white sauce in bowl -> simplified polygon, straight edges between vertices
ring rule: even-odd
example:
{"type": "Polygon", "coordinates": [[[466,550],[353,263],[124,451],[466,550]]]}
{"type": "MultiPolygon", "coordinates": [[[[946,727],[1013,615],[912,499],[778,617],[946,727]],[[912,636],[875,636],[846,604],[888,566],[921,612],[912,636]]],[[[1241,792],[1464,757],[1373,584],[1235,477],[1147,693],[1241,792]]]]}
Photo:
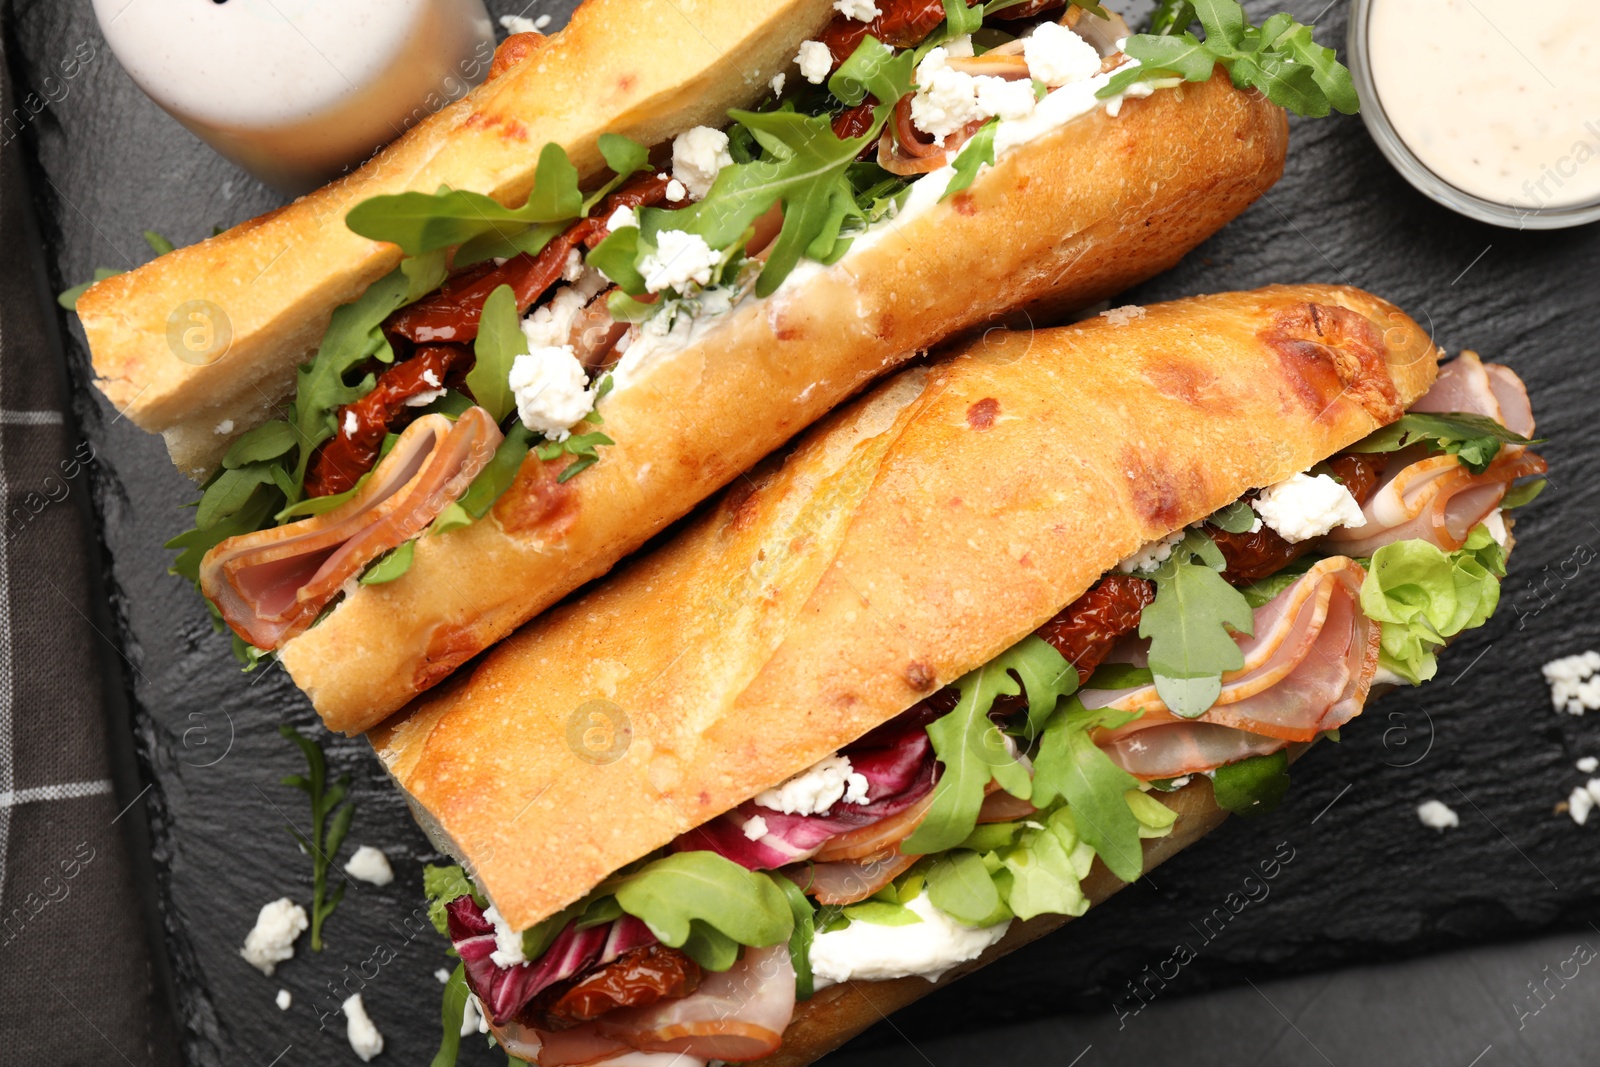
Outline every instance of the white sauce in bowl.
{"type": "Polygon", "coordinates": [[[1550,0],[1536,5],[1504,6],[1473,0],[1372,0],[1367,35],[1371,74],[1384,112],[1399,137],[1423,165],[1452,186],[1481,199],[1528,209],[1557,208],[1600,201],[1600,8],[1590,0],[1550,0]]]}

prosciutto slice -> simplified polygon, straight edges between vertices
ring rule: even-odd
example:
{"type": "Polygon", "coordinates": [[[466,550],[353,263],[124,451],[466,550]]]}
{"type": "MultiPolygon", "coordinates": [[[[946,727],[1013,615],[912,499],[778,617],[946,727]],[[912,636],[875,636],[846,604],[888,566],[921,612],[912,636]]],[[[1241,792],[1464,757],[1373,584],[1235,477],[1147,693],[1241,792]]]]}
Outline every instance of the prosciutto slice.
{"type": "Polygon", "coordinates": [[[233,630],[257,648],[275,648],[310,626],[324,608],[373,560],[416,536],[448,505],[458,498],[492,457],[503,436],[489,413],[474,406],[454,422],[442,414],[423,415],[410,425],[350,500],[318,516],[225,540],[208,552],[200,567],[201,589],[233,630]]]}
{"type": "Polygon", "coordinates": [[[1475,353],[1466,350],[1456,359],[1444,365],[1431,389],[1410,407],[1413,412],[1436,413],[1466,412],[1489,416],[1521,436],[1532,437],[1534,421],[1526,388],[1514,371],[1504,365],[1483,363],[1475,353]]]}
{"type": "MultiPolygon", "coordinates": [[[[1118,741],[1165,724],[1214,724],[1288,741],[1307,741],[1352,719],[1362,708],[1378,660],[1380,627],[1361,612],[1358,597],[1365,570],[1346,556],[1324,559],[1254,613],[1254,636],[1236,638],[1246,660],[1243,668],[1223,675],[1221,693],[1215,705],[1197,719],[1185,720],[1170,712],[1153,685],[1120,690],[1086,690],[1083,695],[1085,706],[1144,712],[1139,718],[1115,730],[1101,732],[1095,742],[1114,751],[1118,741]]],[[[1147,644],[1137,640],[1112,655],[1130,661],[1142,661],[1147,644]]]]}
{"type": "Polygon", "coordinates": [[[612,1011],[591,1022],[560,1032],[536,1031],[541,1046],[536,1057],[539,1067],[564,1067],[605,1062],[650,1063],[619,1058],[631,1051],[680,1054],[699,1060],[748,1061],[776,1052],[793,1014],[795,1002],[795,974],[785,944],[761,949],[746,949],[741,959],[725,972],[709,973],[691,996],[612,1011]]]}
{"type": "Polygon", "coordinates": [[[1101,747],[1113,761],[1130,773],[1145,780],[1152,780],[1210,771],[1227,764],[1255,756],[1271,754],[1289,745],[1289,741],[1202,721],[1198,722],[1168,722],[1122,736],[1101,747]]]}

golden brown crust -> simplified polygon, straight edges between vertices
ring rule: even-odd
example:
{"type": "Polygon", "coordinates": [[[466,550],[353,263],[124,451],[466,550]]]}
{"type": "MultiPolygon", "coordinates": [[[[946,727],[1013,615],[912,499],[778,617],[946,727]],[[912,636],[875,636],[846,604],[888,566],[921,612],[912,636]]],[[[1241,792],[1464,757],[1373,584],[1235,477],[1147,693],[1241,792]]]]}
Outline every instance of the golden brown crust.
{"type": "Polygon", "coordinates": [[[375,748],[446,848],[462,858],[511,924],[525,927],[577,898],[612,871],[850,742],[938,686],[985,662],[1042,623],[1138,546],[1315,463],[1381,425],[1368,408],[1377,393],[1409,406],[1433,381],[1438,353],[1424,331],[1391,305],[1352,288],[1306,286],[1217,295],[1152,306],[1120,325],[1105,317],[1058,330],[985,336],[948,360],[909,371],[828,418],[779,467],[756,474],[752,491],[729,494],[672,542],[508,639],[455,682],[372,735],[375,748]],[[1344,308],[1369,324],[1383,343],[1383,363],[1358,358],[1363,329],[1350,329],[1318,357],[1285,362],[1265,335],[1310,305],[1326,319],[1344,308]]]}
{"type": "Polygon", "coordinates": [[[485,193],[508,205],[521,204],[529,193],[540,147],[559,143],[585,177],[603,169],[597,137],[610,130],[653,145],[699,123],[716,122],[792,61],[799,42],[811,36],[834,15],[829,0],[586,0],[564,30],[543,42],[528,61],[425,119],[358,171],[283,208],[91,287],[77,303],[101,389],[115,406],[143,429],[164,434],[175,461],[186,473],[205,472],[217,463],[229,440],[213,428],[231,418],[235,434],[261,422],[292,393],[294,368],[314,351],[334,308],[353,299],[400,260],[398,247],[356,236],[343,225],[347,210],[370,196],[413,190],[432,192],[442,184],[485,193]],[[168,343],[169,318],[189,301],[206,301],[228,318],[234,340],[230,350],[212,362],[185,362],[168,343]]]}
{"type": "Polygon", "coordinates": [[[446,672],[610,566],[872,378],[953,333],[997,321],[1024,305],[1085,306],[1166,268],[1255,199],[1281,172],[1288,130],[1281,110],[1219,77],[1126,102],[1116,119],[1099,109],[1005,155],[968,190],[896,226],[885,238],[764,302],[748,301],[694,345],[660,360],[602,403],[607,433],[617,441],[600,463],[562,488],[544,483],[532,458],[491,519],[419,544],[410,571],[396,582],[363,587],[282,652],[285,665],[332,729],[353,732],[369,728],[446,672]]]}

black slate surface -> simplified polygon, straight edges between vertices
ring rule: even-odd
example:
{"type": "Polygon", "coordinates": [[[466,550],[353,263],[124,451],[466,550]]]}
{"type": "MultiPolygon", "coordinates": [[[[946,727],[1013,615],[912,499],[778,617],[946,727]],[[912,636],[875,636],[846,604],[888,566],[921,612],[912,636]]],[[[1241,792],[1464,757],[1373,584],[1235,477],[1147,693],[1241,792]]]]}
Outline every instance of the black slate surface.
{"type": "MultiPolygon", "coordinates": [[[[1123,1055],[1083,1062],[1134,1062],[1158,1047],[1181,1049],[1192,1063],[1302,1062],[1282,1041],[1289,1017],[1379,1014],[1359,996],[1319,998],[1318,989],[1385,988],[1390,1008],[1424,1010],[1429,994],[1466,981],[1484,1005],[1472,1023],[1514,1032],[1524,976],[1504,955],[1531,951],[1528,980],[1572,937],[1290,985],[1259,1034],[1229,1009],[1251,986],[1186,1001],[1182,993],[1557,931],[1588,931],[1597,911],[1593,833],[1551,810],[1582,777],[1573,760],[1600,751],[1596,720],[1553,714],[1537,669],[1543,659],[1600,645],[1590,603],[1600,545],[1593,347],[1600,295],[1600,230],[1524,234],[1473,224],[1427,202],[1387,167],[1355,117],[1295,123],[1287,175],[1258,205],[1168,274],[1127,295],[1132,303],[1275,282],[1342,281],[1368,288],[1404,306],[1450,350],[1469,346],[1517,368],[1529,382],[1552,467],[1552,490],[1526,510],[1500,616],[1454,648],[1431,687],[1389,697],[1295,768],[1296,787],[1276,815],[1232,823],[1069,929],[916,1006],[858,1042],[856,1060],[873,1060],[887,1041],[943,1064],[990,1062],[997,1047],[1067,1064],[1092,1034],[1113,1033],[1128,985],[1186,941],[1197,953],[1150,1007],[1124,1021],[1131,1032],[1187,1035],[1181,1044],[1126,1045],[1123,1055]],[[1282,841],[1294,854],[1268,892],[1208,940],[1200,924],[1282,841]],[[1419,825],[1412,809],[1432,796],[1460,812],[1463,826],[1442,836],[1419,825]],[[940,1037],[1065,1012],[1079,1013],[982,1038],[940,1037]]],[[[150,789],[140,802],[151,823],[153,886],[161,905],[189,1060],[196,1064],[353,1062],[334,1011],[343,989],[361,989],[388,1043],[383,1063],[427,1063],[436,1044],[441,941],[418,927],[420,864],[434,857],[361,743],[323,737],[336,768],[354,776],[358,810],[350,841],[384,847],[399,878],[384,890],[357,883],[327,927],[328,950],[300,955],[267,980],[236,955],[261,903],[285,894],[307,901],[311,871],[281,824],[304,819],[303,797],[276,783],[300,758],[274,731],[283,719],[311,728],[316,718],[280,669],[241,675],[194,594],[168,574],[161,542],[183,528],[192,488],[168,463],[160,441],[127,424],[92,389],[81,333],[73,323],[67,348],[77,415],[100,460],[91,472],[120,663],[134,712],[134,744],[150,789]],[[280,986],[296,997],[287,1014],[271,1003],[280,986]]],[[[97,56],[25,129],[48,253],[63,286],[102,266],[127,268],[150,257],[138,234],[151,227],[184,244],[277,205],[278,198],[208,151],[139,94],[101,41],[86,0],[13,0],[5,29],[20,96],[83,43],[97,56]]],[[[1370,1041],[1359,1061],[1435,1062],[1431,1055],[1370,1041]]],[[[1343,3],[1322,14],[1322,40],[1343,42],[1343,3]]],[[[1561,1041],[1515,1062],[1572,1063],[1561,1041]]],[[[1430,1038],[1427,1029],[1393,1025],[1384,1041],[1430,1038]]],[[[570,4],[534,5],[522,14],[562,13],[570,4]]],[[[1286,4],[1308,19],[1322,3],[1286,4]]],[[[516,13],[520,3],[491,2],[496,13],[516,13]]],[[[1366,1028],[1339,1027],[1348,1043],[1366,1028]]]]}

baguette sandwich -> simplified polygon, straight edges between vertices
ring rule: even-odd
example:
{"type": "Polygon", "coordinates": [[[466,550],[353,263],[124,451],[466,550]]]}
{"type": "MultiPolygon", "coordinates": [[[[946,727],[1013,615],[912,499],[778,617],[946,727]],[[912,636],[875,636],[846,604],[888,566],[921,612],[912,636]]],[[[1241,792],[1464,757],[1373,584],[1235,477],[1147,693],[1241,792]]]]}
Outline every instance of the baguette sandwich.
{"type": "Polygon", "coordinates": [[[508,41],[495,78],[418,127],[360,171],[277,212],[93,286],[77,302],[102,391],[138,425],[165,435],[175,462],[205,485],[174,569],[197,582],[248,663],[274,651],[333,730],[360,732],[625,555],[868,381],[948,336],[1010,316],[1087,306],[1167,267],[1247,206],[1281,175],[1288,129],[1278,97],[1313,113],[1355,106],[1345,70],[1286,15],[1259,30],[1228,20],[1192,49],[1177,37],[1134,36],[1095,4],[1009,0],[787,0],[777,3],[588,0],[560,34],[508,41]],[[1163,60],[1179,45],[1172,71],[1133,58],[1163,60]]]}
{"type": "Polygon", "coordinates": [[[533,623],[368,736],[424,828],[461,866],[427,870],[433,915],[463,961],[451,988],[474,1003],[509,1054],[541,1065],[811,1061],[891,1010],[1067,921],[1218,824],[1229,810],[1266,810],[1283,791],[1288,759],[1358,716],[1375,685],[1417,684],[1433,676],[1438,649],[1494,611],[1511,537],[1505,512],[1538,492],[1531,404],[1517,375],[1467,352],[1442,367],[1428,333],[1390,304],[1352,288],[1301,285],[1115,309],[1076,327],[989,335],[947,359],[909,368],[817,426],[791,451],[724,495],[671,542],[533,623]]]}

